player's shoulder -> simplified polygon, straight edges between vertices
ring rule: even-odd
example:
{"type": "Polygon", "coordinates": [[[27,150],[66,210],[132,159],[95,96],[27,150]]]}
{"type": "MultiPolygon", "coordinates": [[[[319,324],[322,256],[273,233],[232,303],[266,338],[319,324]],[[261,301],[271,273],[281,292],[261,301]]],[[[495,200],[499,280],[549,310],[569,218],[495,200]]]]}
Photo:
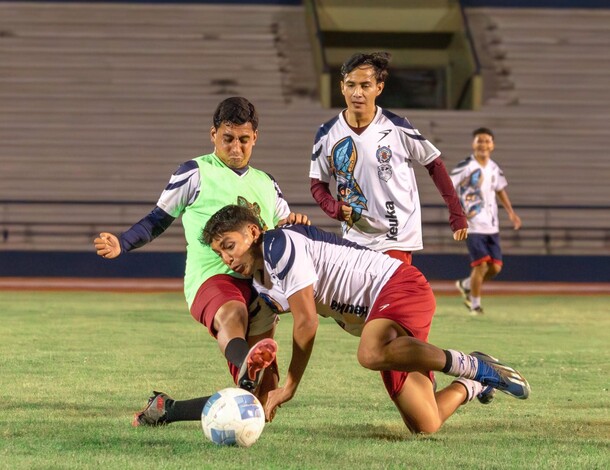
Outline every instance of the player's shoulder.
{"type": "Polygon", "coordinates": [[[339,121],[339,114],[338,114],[321,125],[318,129],[316,133],[315,140],[316,143],[329,134],[332,129],[339,121]]]}
{"type": "Polygon", "coordinates": [[[198,170],[199,166],[196,160],[195,159],[191,159],[178,165],[178,168],[174,171],[173,175],[176,176],[184,175],[194,171],[194,170],[198,170]]]}
{"type": "Polygon", "coordinates": [[[381,108],[381,112],[379,117],[381,122],[385,121],[389,121],[395,126],[402,129],[407,130],[412,130],[415,128],[406,117],[400,116],[386,109],[381,108]]]}
{"type": "Polygon", "coordinates": [[[454,168],[451,173],[452,174],[456,174],[462,171],[468,167],[469,165],[473,163],[474,159],[472,155],[471,155],[458,162],[458,163],[454,168]]]}
{"type": "Polygon", "coordinates": [[[293,266],[296,260],[296,254],[297,248],[294,237],[283,228],[277,228],[265,232],[263,238],[263,256],[266,263],[268,263],[271,269],[279,271],[278,276],[282,279],[293,266]]]}

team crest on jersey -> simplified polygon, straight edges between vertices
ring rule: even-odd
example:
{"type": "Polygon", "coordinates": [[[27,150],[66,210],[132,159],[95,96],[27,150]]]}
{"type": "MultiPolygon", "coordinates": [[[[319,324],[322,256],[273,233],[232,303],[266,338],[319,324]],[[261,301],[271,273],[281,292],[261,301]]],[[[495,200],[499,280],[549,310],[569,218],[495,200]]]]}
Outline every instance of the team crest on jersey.
{"type": "Polygon", "coordinates": [[[382,180],[386,182],[392,177],[393,173],[392,166],[390,165],[390,161],[392,156],[392,152],[389,146],[379,146],[376,152],[376,157],[379,163],[378,170],[378,177],[382,180]]]}
{"type": "Polygon", "coordinates": [[[361,217],[362,211],[368,209],[367,200],[354,176],[354,170],[358,157],[356,147],[351,137],[348,136],[342,139],[335,144],[328,159],[332,174],[334,175],[337,183],[338,198],[352,207],[352,215],[350,220],[346,224],[346,233],[361,217]]]}
{"type": "Polygon", "coordinates": [[[258,219],[263,231],[267,231],[268,227],[263,219],[261,215],[261,208],[257,202],[251,203],[247,201],[244,197],[238,195],[237,200],[237,205],[250,209],[258,219]]]}
{"type": "Polygon", "coordinates": [[[458,195],[466,216],[470,219],[480,213],[483,207],[483,197],[481,187],[483,180],[483,174],[480,168],[470,174],[461,181],[457,189],[458,195]]]}

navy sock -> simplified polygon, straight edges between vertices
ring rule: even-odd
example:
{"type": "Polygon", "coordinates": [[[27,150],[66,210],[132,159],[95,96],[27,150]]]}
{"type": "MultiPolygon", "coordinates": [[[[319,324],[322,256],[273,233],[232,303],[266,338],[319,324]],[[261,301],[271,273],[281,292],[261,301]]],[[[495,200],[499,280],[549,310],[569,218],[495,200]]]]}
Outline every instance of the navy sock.
{"type": "Polygon", "coordinates": [[[235,337],[229,341],[225,349],[225,356],[227,360],[233,364],[238,368],[240,368],[248,353],[250,348],[247,342],[244,338],[235,337]]]}
{"type": "Polygon", "coordinates": [[[203,408],[210,397],[208,396],[193,399],[177,401],[173,400],[166,400],[166,411],[167,423],[182,421],[200,421],[203,408]]]}

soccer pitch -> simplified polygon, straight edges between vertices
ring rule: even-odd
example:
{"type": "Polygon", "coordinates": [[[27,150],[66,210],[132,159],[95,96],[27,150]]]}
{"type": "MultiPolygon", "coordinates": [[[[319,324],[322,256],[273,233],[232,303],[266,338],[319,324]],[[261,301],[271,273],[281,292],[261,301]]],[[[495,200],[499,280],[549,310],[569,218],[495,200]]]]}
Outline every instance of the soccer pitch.
{"type": "MultiPolygon", "coordinates": [[[[181,293],[133,294],[91,292],[0,292],[0,358],[1,366],[0,467],[10,469],[55,468],[271,469],[482,468],[490,469],[547,468],[601,469],[610,467],[610,347],[610,296],[488,296],[485,317],[468,317],[458,297],[440,297],[430,339],[435,345],[468,351],[481,350],[503,359],[523,372],[532,386],[531,398],[521,402],[499,392],[491,405],[484,406],[475,401],[463,407],[433,436],[410,436],[386,394],[378,373],[360,368],[355,357],[357,341],[330,321],[321,321],[312,359],[296,397],[280,409],[274,422],[267,425],[259,441],[249,449],[217,447],[204,440],[199,422],[175,423],[161,428],[131,428],[132,414],[143,407],[152,389],[164,391],[177,400],[203,396],[233,384],[213,338],[189,316],[181,293]]],[[[278,328],[280,370],[285,372],[291,351],[291,316],[283,317],[278,328]]],[[[449,378],[437,373],[439,387],[448,383],[449,378]]]]}

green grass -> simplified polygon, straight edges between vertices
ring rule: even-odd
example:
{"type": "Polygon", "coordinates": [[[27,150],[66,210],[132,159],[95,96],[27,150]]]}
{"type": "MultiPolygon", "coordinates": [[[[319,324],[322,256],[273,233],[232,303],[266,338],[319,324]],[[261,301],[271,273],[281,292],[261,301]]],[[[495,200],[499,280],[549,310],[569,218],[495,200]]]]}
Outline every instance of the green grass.
{"type": "MultiPolygon", "coordinates": [[[[163,390],[178,400],[203,395],[231,385],[229,373],[212,337],[189,316],[181,294],[139,294],[38,292],[0,292],[0,467],[10,469],[76,468],[217,469],[303,469],[450,468],[523,469],[547,468],[600,469],[610,467],[610,403],[608,390],[610,371],[610,297],[530,296],[501,296],[485,298],[486,317],[468,318],[457,297],[440,297],[430,340],[438,346],[467,350],[479,349],[497,355],[521,370],[531,382],[532,394],[528,401],[519,401],[500,393],[492,405],[469,404],[458,411],[435,436],[409,436],[385,391],[377,373],[361,369],[355,358],[357,340],[327,321],[322,321],[311,363],[295,399],[281,408],[275,421],[267,426],[260,440],[250,449],[219,448],[205,441],[198,422],[177,423],[161,428],[131,428],[132,413],[144,405],[151,389],[163,390]]],[[[285,371],[290,351],[291,317],[283,317],[279,327],[280,367],[285,371]]],[[[439,386],[445,385],[449,379],[438,373],[439,386]]]]}

